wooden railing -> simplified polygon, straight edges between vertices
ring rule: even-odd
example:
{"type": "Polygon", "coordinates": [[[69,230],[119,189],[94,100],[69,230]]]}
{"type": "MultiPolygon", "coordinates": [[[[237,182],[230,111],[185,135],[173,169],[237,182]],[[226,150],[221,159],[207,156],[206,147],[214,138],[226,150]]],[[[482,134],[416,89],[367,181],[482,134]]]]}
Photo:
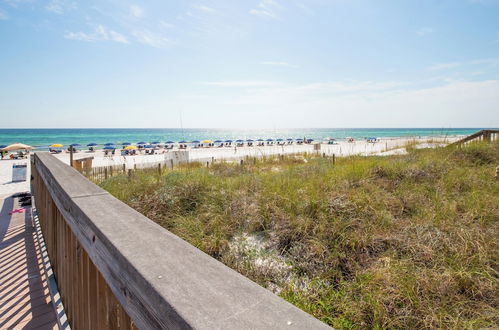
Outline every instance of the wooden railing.
{"type": "Polygon", "coordinates": [[[202,252],[116,199],[108,193],[92,183],[75,170],[46,153],[36,153],[32,159],[32,190],[43,234],[60,293],[70,325],[75,329],[255,329],[320,329],[329,327],[202,252]]]}
{"type": "Polygon", "coordinates": [[[482,130],[478,132],[468,136],[451,144],[453,146],[461,146],[468,143],[475,142],[481,142],[479,141],[489,142],[497,140],[499,140],[499,130],[482,130]]]}

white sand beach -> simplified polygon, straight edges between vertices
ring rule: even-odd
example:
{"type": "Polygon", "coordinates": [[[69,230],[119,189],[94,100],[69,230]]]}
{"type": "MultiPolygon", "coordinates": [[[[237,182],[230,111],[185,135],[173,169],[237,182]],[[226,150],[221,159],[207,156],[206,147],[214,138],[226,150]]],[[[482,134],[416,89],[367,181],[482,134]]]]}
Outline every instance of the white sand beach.
{"type": "MultiPolygon", "coordinates": [[[[364,140],[360,140],[352,142],[343,141],[339,141],[334,144],[320,144],[320,150],[314,150],[316,144],[305,144],[299,145],[295,144],[279,146],[275,145],[267,146],[219,147],[187,148],[189,155],[189,161],[202,161],[200,162],[215,160],[235,160],[247,157],[261,157],[282,154],[313,153],[326,154],[326,156],[332,156],[333,154],[338,157],[357,155],[388,155],[405,153],[405,146],[408,144],[414,144],[419,148],[427,148],[443,146],[456,141],[462,137],[459,136],[446,137],[398,138],[383,138],[379,139],[374,143],[369,143],[364,140]]],[[[133,168],[135,164],[159,163],[169,158],[169,153],[179,150],[176,148],[168,150],[161,148],[156,150],[154,155],[145,154],[143,151],[137,155],[131,156],[120,156],[120,150],[116,149],[116,155],[112,156],[105,156],[104,151],[100,150],[93,152],[82,150],[74,154],[74,159],[79,159],[87,157],[94,157],[92,166],[95,167],[119,165],[125,164],[127,168],[133,168]]],[[[68,152],[55,155],[60,160],[68,164],[70,156],[68,152]]]]}

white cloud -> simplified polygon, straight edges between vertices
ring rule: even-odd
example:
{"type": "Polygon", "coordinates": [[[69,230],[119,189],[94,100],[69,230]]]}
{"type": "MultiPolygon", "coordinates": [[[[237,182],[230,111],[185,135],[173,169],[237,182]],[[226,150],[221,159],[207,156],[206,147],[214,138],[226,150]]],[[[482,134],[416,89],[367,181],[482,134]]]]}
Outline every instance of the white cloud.
{"type": "Polygon", "coordinates": [[[451,69],[459,67],[463,67],[478,66],[482,66],[495,67],[499,66],[499,58],[486,58],[484,59],[477,59],[468,61],[458,62],[439,63],[431,66],[427,68],[427,70],[434,71],[451,69]]]}
{"type": "MultiPolygon", "coordinates": [[[[279,118],[281,127],[408,127],[445,127],[451,125],[455,127],[484,126],[493,127],[499,125],[499,119],[496,112],[499,101],[499,80],[488,81],[454,81],[432,87],[416,88],[412,83],[398,82],[354,82],[350,83],[340,82],[319,83],[300,85],[286,85],[264,86],[242,90],[233,97],[231,106],[235,109],[272,109],[272,117],[279,118]],[[285,116],[291,112],[294,116],[285,116]]],[[[260,113],[252,112],[250,116],[257,117],[260,113]]]]}
{"type": "Polygon", "coordinates": [[[265,65],[275,66],[279,66],[293,68],[298,68],[298,66],[293,65],[287,62],[277,61],[263,61],[265,62],[260,62],[260,64],[265,65]]]}
{"type": "Polygon", "coordinates": [[[426,35],[431,34],[434,32],[434,29],[430,27],[422,27],[417,30],[416,29],[416,34],[421,37],[426,35]]]}
{"type": "Polygon", "coordinates": [[[250,14],[264,18],[278,19],[279,18],[275,12],[279,5],[275,0],[261,0],[255,9],[251,9],[249,12],[250,14]]]}
{"type": "Polygon", "coordinates": [[[167,28],[165,29],[170,29],[175,27],[175,25],[167,22],[163,20],[162,19],[159,23],[160,27],[167,28]]]}
{"type": "Polygon", "coordinates": [[[458,62],[451,62],[447,63],[442,63],[436,64],[432,66],[428,67],[428,70],[435,71],[449,69],[458,67],[462,65],[462,63],[458,62]]]}
{"type": "Polygon", "coordinates": [[[136,18],[143,18],[145,14],[145,12],[143,8],[137,5],[132,5],[129,7],[130,13],[130,15],[136,18]]]}
{"type": "Polygon", "coordinates": [[[9,18],[6,12],[0,9],[0,20],[7,20],[9,18]]]}
{"type": "Polygon", "coordinates": [[[98,25],[93,32],[89,33],[81,32],[68,32],[63,36],[67,39],[85,41],[89,42],[104,41],[112,41],[122,43],[129,43],[125,36],[121,34],[102,25],[98,25]]]}
{"type": "Polygon", "coordinates": [[[192,8],[203,12],[210,13],[214,13],[218,12],[214,9],[205,5],[199,4],[195,4],[191,6],[192,8]]]}
{"type": "Polygon", "coordinates": [[[167,46],[170,42],[169,39],[168,39],[161,34],[156,33],[149,30],[144,29],[142,30],[137,30],[131,33],[135,36],[135,37],[138,42],[144,44],[157,48],[163,48],[167,46]]]}
{"type": "Polygon", "coordinates": [[[314,13],[314,12],[311,8],[307,6],[304,3],[298,2],[297,1],[296,5],[301,11],[307,15],[313,15],[314,13]]]}
{"type": "Polygon", "coordinates": [[[209,81],[205,82],[200,82],[201,85],[211,86],[222,87],[240,87],[238,88],[245,87],[263,87],[274,86],[279,84],[281,84],[277,82],[265,81],[209,81]]]}
{"type": "Polygon", "coordinates": [[[61,15],[68,11],[76,9],[76,3],[72,1],[62,0],[51,0],[47,5],[45,8],[48,11],[61,15]]]}

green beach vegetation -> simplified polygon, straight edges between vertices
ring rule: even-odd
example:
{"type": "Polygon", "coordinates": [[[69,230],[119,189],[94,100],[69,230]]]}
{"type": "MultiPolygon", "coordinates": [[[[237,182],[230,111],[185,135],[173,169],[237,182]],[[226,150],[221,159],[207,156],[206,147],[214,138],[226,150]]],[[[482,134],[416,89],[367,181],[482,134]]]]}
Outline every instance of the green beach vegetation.
{"type": "Polygon", "coordinates": [[[499,160],[499,142],[489,144],[475,144],[464,148],[408,149],[408,154],[383,157],[353,157],[336,159],[298,155],[281,158],[247,160],[242,166],[238,163],[215,163],[209,167],[195,162],[172,170],[136,171],[131,178],[125,175],[113,177],[101,183],[102,187],[124,202],[183,239],[331,326],[341,329],[376,328],[499,328],[499,259],[499,181],[494,176],[499,160]]]}

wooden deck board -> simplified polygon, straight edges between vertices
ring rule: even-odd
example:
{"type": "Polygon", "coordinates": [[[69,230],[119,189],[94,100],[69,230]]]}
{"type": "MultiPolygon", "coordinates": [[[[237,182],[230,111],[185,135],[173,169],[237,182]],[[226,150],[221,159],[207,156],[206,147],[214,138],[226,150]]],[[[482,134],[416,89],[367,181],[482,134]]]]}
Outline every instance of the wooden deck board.
{"type": "Polygon", "coordinates": [[[42,260],[34,229],[31,225],[30,212],[9,214],[10,211],[20,208],[17,198],[10,198],[0,199],[0,329],[58,329],[56,314],[52,304],[48,288],[47,279],[44,272],[42,260]]]}

